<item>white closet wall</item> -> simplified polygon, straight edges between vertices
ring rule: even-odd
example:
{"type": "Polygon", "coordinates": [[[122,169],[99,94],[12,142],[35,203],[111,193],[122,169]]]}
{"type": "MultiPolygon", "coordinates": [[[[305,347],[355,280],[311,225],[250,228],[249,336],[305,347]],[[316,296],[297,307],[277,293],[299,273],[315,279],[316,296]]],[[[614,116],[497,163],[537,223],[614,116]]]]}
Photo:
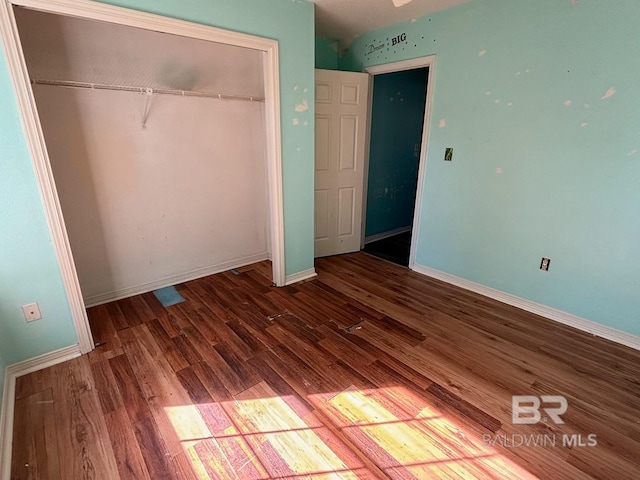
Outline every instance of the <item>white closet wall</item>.
{"type": "Polygon", "coordinates": [[[269,257],[268,202],[263,103],[165,95],[153,95],[144,129],[145,94],[34,85],[34,92],[85,302],[89,305],[127,296],[269,257]]]}

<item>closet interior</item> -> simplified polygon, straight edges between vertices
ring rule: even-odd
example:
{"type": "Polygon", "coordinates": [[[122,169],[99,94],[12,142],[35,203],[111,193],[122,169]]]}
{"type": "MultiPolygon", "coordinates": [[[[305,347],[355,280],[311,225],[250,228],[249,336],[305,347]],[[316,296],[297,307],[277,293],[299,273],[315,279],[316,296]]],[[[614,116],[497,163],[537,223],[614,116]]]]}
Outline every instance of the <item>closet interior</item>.
{"type": "Polygon", "coordinates": [[[262,51],[103,22],[15,8],[18,30],[85,304],[91,306],[270,258],[269,188],[267,166],[263,57],[262,51]]]}

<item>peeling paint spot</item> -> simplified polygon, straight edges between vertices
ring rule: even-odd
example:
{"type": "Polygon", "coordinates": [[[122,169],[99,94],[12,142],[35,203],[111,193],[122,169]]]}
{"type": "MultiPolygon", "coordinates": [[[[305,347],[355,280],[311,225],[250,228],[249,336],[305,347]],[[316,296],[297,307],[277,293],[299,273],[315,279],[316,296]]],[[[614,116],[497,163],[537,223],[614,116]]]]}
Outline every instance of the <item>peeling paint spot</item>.
{"type": "Polygon", "coordinates": [[[294,126],[299,124],[299,120],[297,118],[293,118],[292,123],[294,126]]]}
{"type": "Polygon", "coordinates": [[[565,100],[564,103],[565,106],[571,106],[572,102],[571,100],[565,100]]]}
{"type": "Polygon", "coordinates": [[[585,127],[589,124],[587,122],[583,122],[579,125],[584,128],[585,127]]]}
{"type": "Polygon", "coordinates": [[[630,156],[634,155],[636,154],[638,150],[636,149],[631,149],[633,150],[629,151],[627,155],[630,156]]]}
{"type": "Polygon", "coordinates": [[[392,0],[395,7],[401,7],[411,2],[413,0],[392,0]]]}
{"type": "Polygon", "coordinates": [[[485,55],[487,51],[485,50],[487,49],[483,49],[479,51],[478,56],[480,56],[481,57],[485,55]]]}
{"type": "Polygon", "coordinates": [[[491,91],[486,91],[485,94],[487,96],[489,96],[491,93],[491,91]]]}
{"type": "Polygon", "coordinates": [[[513,105],[513,101],[512,103],[511,101],[507,103],[507,107],[508,105],[509,107],[513,105]]]}
{"type": "Polygon", "coordinates": [[[446,120],[444,119],[440,119],[439,124],[438,123],[439,128],[442,128],[446,127],[446,120]]]}
{"type": "Polygon", "coordinates": [[[300,104],[296,105],[295,110],[297,112],[303,112],[308,111],[309,107],[308,105],[308,101],[305,99],[300,104]]]}
{"type": "Polygon", "coordinates": [[[603,100],[611,97],[616,94],[616,91],[614,87],[610,87],[601,98],[603,100]]]}

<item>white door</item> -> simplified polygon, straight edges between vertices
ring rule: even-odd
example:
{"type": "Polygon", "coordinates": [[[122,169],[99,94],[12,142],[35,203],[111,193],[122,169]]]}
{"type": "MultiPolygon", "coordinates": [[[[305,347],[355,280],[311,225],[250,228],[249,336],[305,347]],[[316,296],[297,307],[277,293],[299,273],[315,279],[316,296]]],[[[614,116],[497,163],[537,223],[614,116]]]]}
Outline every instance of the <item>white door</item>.
{"type": "Polygon", "coordinates": [[[359,251],[361,245],[365,151],[369,74],[323,70],[316,70],[315,127],[315,256],[319,257],[359,251]]]}

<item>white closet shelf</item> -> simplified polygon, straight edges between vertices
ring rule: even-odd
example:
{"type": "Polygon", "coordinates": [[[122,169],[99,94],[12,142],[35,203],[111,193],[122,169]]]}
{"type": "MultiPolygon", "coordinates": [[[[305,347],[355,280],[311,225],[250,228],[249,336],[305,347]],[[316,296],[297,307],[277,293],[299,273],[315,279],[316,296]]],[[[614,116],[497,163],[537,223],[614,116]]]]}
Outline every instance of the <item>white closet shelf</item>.
{"type": "Polygon", "coordinates": [[[257,102],[265,102],[264,97],[248,96],[205,92],[165,89],[152,89],[147,87],[143,87],[119,85],[112,85],[93,83],[55,80],[35,79],[31,79],[31,83],[35,85],[42,85],[57,86],[71,88],[77,88],[103,90],[112,90],[119,91],[136,92],[144,94],[154,94],[197,97],[215,98],[225,100],[231,100],[257,102]]]}

